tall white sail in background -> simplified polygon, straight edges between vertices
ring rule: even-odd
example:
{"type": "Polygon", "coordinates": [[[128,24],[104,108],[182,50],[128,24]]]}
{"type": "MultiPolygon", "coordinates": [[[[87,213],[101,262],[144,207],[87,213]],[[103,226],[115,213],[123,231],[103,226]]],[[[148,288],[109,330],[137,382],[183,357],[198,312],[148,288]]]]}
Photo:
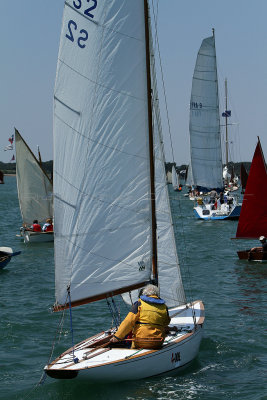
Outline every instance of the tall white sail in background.
{"type": "Polygon", "coordinates": [[[217,71],[215,41],[214,35],[203,40],[198,53],[193,78],[190,105],[190,125],[189,123],[190,137],[191,165],[192,169],[192,180],[196,186],[209,190],[213,188],[223,188],[222,171],[221,136],[220,135],[220,121],[218,91],[217,71]]]}
{"type": "Polygon", "coordinates": [[[36,219],[41,223],[45,222],[46,218],[53,218],[53,188],[52,183],[40,165],[40,164],[17,130],[15,130],[16,156],[16,174],[18,194],[19,202],[23,223],[28,225],[32,224],[33,220],[36,219]]]}

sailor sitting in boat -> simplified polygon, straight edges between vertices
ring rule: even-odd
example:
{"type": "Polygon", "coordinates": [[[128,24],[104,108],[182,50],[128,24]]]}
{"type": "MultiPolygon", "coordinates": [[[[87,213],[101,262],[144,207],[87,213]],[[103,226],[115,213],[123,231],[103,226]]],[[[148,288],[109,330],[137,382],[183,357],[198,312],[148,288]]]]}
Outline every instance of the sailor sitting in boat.
{"type": "Polygon", "coordinates": [[[32,225],[29,228],[25,227],[24,226],[24,230],[37,232],[41,232],[42,229],[40,224],[39,224],[38,220],[34,220],[32,225]]]}
{"type": "Polygon", "coordinates": [[[257,247],[251,248],[250,252],[251,251],[260,251],[267,252],[267,242],[265,237],[264,236],[260,236],[259,239],[260,243],[261,241],[262,247],[257,247]]]}
{"type": "Polygon", "coordinates": [[[168,331],[168,326],[170,319],[167,306],[165,305],[165,301],[159,297],[159,290],[157,286],[149,284],[143,289],[142,294],[137,302],[133,305],[131,310],[119,327],[115,335],[112,337],[111,342],[115,343],[122,340],[132,331],[133,337],[132,348],[142,348],[157,349],[161,347],[168,331]]]}
{"type": "Polygon", "coordinates": [[[52,220],[53,219],[50,218],[46,219],[46,223],[43,225],[42,230],[44,232],[53,231],[53,227],[52,220]]]}

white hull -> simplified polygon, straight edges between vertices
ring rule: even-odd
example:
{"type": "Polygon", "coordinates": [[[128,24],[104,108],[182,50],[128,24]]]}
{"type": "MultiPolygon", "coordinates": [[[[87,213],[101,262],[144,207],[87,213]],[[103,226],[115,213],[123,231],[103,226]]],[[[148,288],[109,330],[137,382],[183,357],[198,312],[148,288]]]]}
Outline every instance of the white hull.
{"type": "Polygon", "coordinates": [[[37,232],[27,231],[21,230],[21,231],[20,235],[16,235],[19,237],[24,240],[25,243],[34,243],[53,242],[54,240],[54,232],[37,232]]]}
{"type": "MultiPolygon", "coordinates": [[[[135,380],[154,376],[181,368],[185,366],[193,360],[197,355],[203,334],[203,330],[202,325],[204,321],[204,307],[201,301],[194,302],[196,321],[196,326],[194,324],[191,305],[177,307],[170,310],[171,321],[170,325],[179,327],[180,331],[173,336],[167,336],[161,349],[157,350],[100,347],[95,350],[92,345],[97,338],[93,337],[75,346],[75,357],[78,357],[79,362],[75,364],[72,357],[72,349],[70,349],[49,365],[45,367],[47,374],[52,377],[65,379],[77,377],[86,379],[92,382],[97,381],[106,382],[110,381],[114,382],[118,381],[135,380]],[[86,352],[88,359],[86,359],[86,352]]],[[[103,332],[97,339],[104,338],[107,333],[103,332]]]]}
{"type": "Polygon", "coordinates": [[[194,207],[194,213],[196,217],[201,219],[208,220],[213,220],[234,219],[238,219],[240,215],[241,209],[241,204],[237,203],[237,202],[233,197],[230,204],[225,203],[220,205],[219,203],[216,207],[213,203],[208,203],[209,198],[197,198],[197,206],[194,207]]]}

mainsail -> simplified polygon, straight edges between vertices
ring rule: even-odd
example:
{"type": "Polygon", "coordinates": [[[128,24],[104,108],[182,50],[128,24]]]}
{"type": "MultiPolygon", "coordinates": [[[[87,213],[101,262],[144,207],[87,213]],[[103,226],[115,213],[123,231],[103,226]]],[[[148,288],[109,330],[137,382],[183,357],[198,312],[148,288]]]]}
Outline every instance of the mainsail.
{"type": "MultiPolygon", "coordinates": [[[[147,66],[143,0],[127,1],[110,0],[109,2],[97,2],[88,16],[88,7],[67,0],[65,4],[54,96],[54,175],[56,298],[56,310],[65,306],[69,289],[73,306],[83,304],[140,287],[150,280],[152,264],[152,224],[148,127],[147,66]]],[[[172,303],[179,296],[179,303],[184,300],[168,200],[162,147],[159,133],[154,133],[156,161],[155,166],[159,277],[168,273],[168,280],[179,285],[174,290],[163,278],[162,289],[164,293],[169,289],[169,296],[172,303]]],[[[155,111],[154,120],[159,116],[155,111]]]]}
{"type": "Polygon", "coordinates": [[[189,126],[190,136],[190,150],[191,160],[190,164],[192,171],[192,181],[199,189],[207,191],[214,188],[219,189],[223,189],[222,170],[221,137],[220,136],[220,121],[218,91],[217,71],[215,41],[214,35],[203,40],[198,53],[192,81],[192,87],[190,105],[190,122],[189,126]]]}
{"type": "Polygon", "coordinates": [[[267,174],[266,165],[260,141],[259,139],[255,150],[250,169],[245,191],[238,225],[236,234],[236,238],[241,238],[245,239],[256,238],[263,235],[267,237],[267,211],[266,207],[267,189],[267,174]]]}
{"type": "Polygon", "coordinates": [[[15,128],[16,158],[16,174],[18,194],[19,202],[23,223],[28,225],[32,224],[33,220],[36,219],[41,223],[45,222],[46,218],[53,218],[53,189],[51,181],[26,143],[21,136],[19,132],[15,128]]]}

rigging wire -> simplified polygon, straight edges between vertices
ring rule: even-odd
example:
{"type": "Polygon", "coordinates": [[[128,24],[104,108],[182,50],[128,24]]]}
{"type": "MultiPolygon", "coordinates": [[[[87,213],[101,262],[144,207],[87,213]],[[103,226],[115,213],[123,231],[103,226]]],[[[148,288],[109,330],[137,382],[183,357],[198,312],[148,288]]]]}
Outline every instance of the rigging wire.
{"type": "Polygon", "coordinates": [[[168,108],[167,104],[166,89],[164,77],[160,50],[158,36],[158,31],[157,27],[158,21],[158,12],[159,0],[157,0],[157,15],[155,12],[154,4],[154,0],[152,0],[152,6],[154,18],[155,29],[155,33],[156,45],[158,53],[159,59],[159,63],[161,74],[162,84],[164,97],[164,101],[166,113],[167,122],[171,148],[172,156],[172,160],[174,164],[174,155],[172,138],[171,133],[170,121],[168,108]]]}
{"type": "MultiPolygon", "coordinates": [[[[109,301],[107,297],[106,296],[106,301],[110,312],[114,323],[117,330],[120,324],[120,316],[116,313],[116,309],[113,309],[112,305],[109,301]]],[[[114,301],[112,297],[113,303],[114,306],[114,301]]]]}
{"type": "Polygon", "coordinates": [[[117,316],[118,323],[119,325],[121,324],[121,320],[120,309],[118,309],[118,308],[115,301],[113,297],[112,298],[112,302],[115,312],[117,316]]]}
{"type": "Polygon", "coordinates": [[[75,357],[74,350],[74,333],[72,321],[72,310],[71,301],[70,290],[70,286],[68,286],[67,291],[68,291],[69,303],[70,319],[70,327],[72,339],[72,345],[73,361],[75,364],[78,363],[79,360],[78,357],[75,357]]]}
{"type": "MultiPolygon", "coordinates": [[[[55,345],[57,341],[57,337],[59,342],[62,331],[62,328],[64,323],[65,309],[61,314],[61,316],[58,323],[55,335],[54,340],[52,344],[49,356],[46,365],[49,365],[53,356],[55,345]]],[[[39,380],[27,394],[26,393],[25,400],[30,399],[32,398],[32,394],[37,390],[37,388],[45,383],[47,376],[46,372],[44,370],[39,380]]]]}

